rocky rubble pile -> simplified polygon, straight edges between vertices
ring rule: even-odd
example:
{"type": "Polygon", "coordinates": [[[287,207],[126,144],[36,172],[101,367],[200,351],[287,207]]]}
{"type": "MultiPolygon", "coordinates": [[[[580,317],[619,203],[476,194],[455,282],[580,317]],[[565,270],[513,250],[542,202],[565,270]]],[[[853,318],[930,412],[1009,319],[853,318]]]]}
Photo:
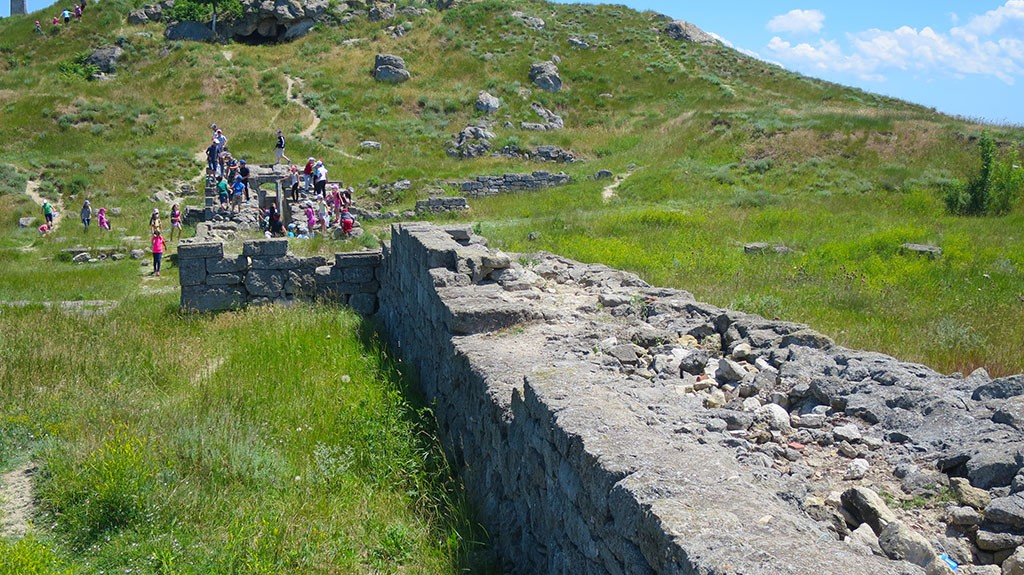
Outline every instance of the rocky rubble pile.
{"type": "Polygon", "coordinates": [[[816,520],[823,536],[846,545],[856,553],[909,562],[929,574],[948,573],[959,563],[958,573],[1019,574],[1024,553],[1024,376],[990,379],[982,369],[968,376],[939,374],[922,365],[906,363],[878,353],[845,349],[802,325],[770,320],[697,302],[687,293],[650,287],[631,274],[543,255],[531,266],[512,265],[489,278],[505,290],[505,300],[528,302],[528,316],[560,325],[559,337],[548,336],[554,359],[568,346],[576,360],[621,374],[615,393],[634,403],[651,426],[667,426],[681,444],[715,445],[735,459],[753,480],[769,487],[794,516],[816,520]]]}

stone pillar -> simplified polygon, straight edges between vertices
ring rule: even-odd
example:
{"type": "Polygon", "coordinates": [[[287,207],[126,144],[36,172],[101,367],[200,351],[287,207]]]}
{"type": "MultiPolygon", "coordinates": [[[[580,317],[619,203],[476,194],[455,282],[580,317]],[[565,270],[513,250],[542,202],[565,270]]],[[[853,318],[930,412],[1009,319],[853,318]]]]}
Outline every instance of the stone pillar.
{"type": "Polygon", "coordinates": [[[27,14],[27,8],[26,4],[27,0],[11,0],[11,6],[10,13],[12,16],[17,15],[22,15],[27,14]]]}

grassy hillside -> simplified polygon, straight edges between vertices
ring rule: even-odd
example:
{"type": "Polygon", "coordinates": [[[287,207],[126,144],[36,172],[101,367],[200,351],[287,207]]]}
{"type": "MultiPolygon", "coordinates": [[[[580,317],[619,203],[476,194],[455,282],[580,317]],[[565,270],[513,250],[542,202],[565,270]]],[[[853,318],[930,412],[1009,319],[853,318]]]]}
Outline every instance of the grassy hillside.
{"type": "MultiPolygon", "coordinates": [[[[174,274],[151,280],[133,260],[78,266],[62,260],[60,249],[75,245],[140,244],[153,203],[152,192],[197,180],[211,122],[224,127],[236,156],[269,163],[276,129],[284,129],[291,158],[320,157],[350,186],[359,205],[399,210],[432,193],[458,194],[450,182],[485,174],[563,169],[576,180],[565,188],[476,200],[463,216],[503,250],[544,250],[635,271],[654,284],[690,289],[702,301],[811,325],[850,347],[878,350],[949,372],[985,367],[995,376],[1024,370],[1024,208],[1019,197],[1003,217],[949,216],[942,200],[951,182],[968,180],[981,169],[977,140],[987,130],[997,142],[999,162],[1021,164],[1022,128],[976,124],[911,104],[793,74],[723,47],[680,43],[658,33],[661,17],[614,6],[554,5],[538,0],[485,0],[445,12],[319,27],[296,42],[264,46],[167,42],[161,25],[128,26],[126,0],[90,4],[83,22],[40,37],[32,32],[33,19],[49,20],[52,10],[0,21],[0,301],[108,300],[122,302],[106,315],[83,317],[37,306],[0,309],[0,470],[31,460],[40,464],[40,513],[35,537],[0,544],[4,572],[108,572],[130,567],[145,573],[244,573],[453,572],[472,563],[477,539],[414,400],[371,337],[341,337],[360,330],[356,319],[332,309],[256,310],[195,319],[177,314],[174,274]],[[582,161],[563,166],[502,158],[452,159],[444,151],[453,133],[485,117],[472,107],[481,89],[500,97],[503,105],[491,119],[495,147],[551,144],[572,150],[582,161]],[[40,214],[24,191],[27,179],[42,196],[62,202],[67,218],[51,238],[15,226],[19,217],[40,214]],[[80,74],[81,54],[114,42],[125,49],[116,76],[89,81],[80,74]],[[110,236],[84,235],[75,215],[82,201],[123,209],[110,236]],[[376,83],[369,73],[376,53],[402,55],[413,79],[399,86],[376,83]],[[528,80],[529,64],[557,56],[565,89],[556,95],[539,91],[528,80]],[[566,128],[555,132],[523,132],[520,122],[535,122],[534,101],[563,116],[566,128]],[[901,251],[905,241],[942,246],[943,257],[932,260],[901,251]],[[372,185],[410,178],[412,189],[382,197],[368,194],[372,185]],[[781,253],[745,254],[742,246],[753,241],[786,247],[781,253]],[[544,18],[545,28],[534,31],[512,13],[544,18]],[[309,106],[323,121],[310,137],[298,136],[312,121],[309,106]],[[394,39],[385,28],[403,22],[409,34],[394,39]],[[382,142],[382,150],[360,150],[366,138],[382,142]],[[113,510],[92,504],[97,495],[109,496],[113,510]],[[289,77],[304,104],[288,100],[289,77]],[[590,49],[573,48],[569,37],[586,38],[590,49]],[[601,168],[613,171],[615,180],[593,179],[601,168]],[[338,386],[341,373],[360,386],[338,386]],[[134,491],[108,490],[111,481],[134,491]]],[[[331,253],[348,245],[317,240],[292,246],[299,251],[331,253]]]]}
{"type": "MultiPolygon", "coordinates": [[[[997,375],[1024,369],[1018,326],[1024,317],[1019,201],[1007,217],[963,218],[947,216],[941,202],[944,184],[969,178],[979,165],[976,138],[984,129],[993,133],[1003,156],[1020,155],[1020,128],[977,125],[914,105],[794,74],[724,48],[681,43],[655,32],[664,25],[659,16],[614,6],[552,5],[538,1],[482,1],[447,12],[405,18],[409,34],[395,39],[384,30],[391,22],[323,26],[294,43],[268,46],[190,44],[164,41],[161,25],[126,26],[123,17],[131,4],[117,0],[94,5],[82,23],[41,38],[31,32],[31,16],[3,21],[0,144],[6,162],[41,181],[42,191],[77,208],[82,197],[125,208],[125,234],[142,232],[152,190],[195,179],[199,166],[193,155],[202,149],[211,121],[226,128],[232,149],[251,160],[269,161],[275,127],[286,130],[292,157],[321,156],[344,181],[363,191],[370,184],[410,178],[413,190],[383,199],[401,208],[452,180],[490,173],[564,168],[505,159],[455,160],[443,153],[451,134],[483,116],[472,109],[478,90],[488,90],[504,104],[493,119],[495,146],[555,144],[570,149],[584,161],[564,167],[578,183],[555,192],[474,202],[471,216],[499,245],[518,250],[543,249],[635,270],[654,282],[689,289],[703,300],[812,324],[846,345],[878,349],[950,372],[984,366],[997,375]],[[115,42],[126,48],[120,71],[111,81],[89,81],[67,73],[68,64],[87,49],[115,42]],[[413,79],[399,86],[376,83],[368,72],[378,51],[404,56],[413,79]],[[526,76],[531,62],[558,56],[566,89],[554,95],[533,88],[526,76]],[[535,121],[532,104],[537,101],[565,117],[566,130],[540,133],[519,130],[520,121],[535,121]],[[310,139],[296,136],[311,120],[309,111],[286,97],[287,76],[302,79],[301,96],[324,120],[310,139]],[[611,202],[602,201],[603,183],[588,178],[600,168],[623,174],[636,165],[611,202]],[[933,243],[946,249],[943,259],[927,262],[899,253],[903,242],[933,243]],[[751,240],[785,244],[792,254],[745,257],[738,246],[751,240]],[[515,10],[545,18],[545,28],[535,31],[511,14],[515,10]],[[383,142],[381,151],[360,151],[357,144],[366,138],[383,142]],[[571,36],[588,38],[588,51],[570,46],[571,36]],[[538,242],[525,243],[530,231],[540,231],[538,242]]],[[[3,200],[9,222],[38,208],[15,194],[3,200]]],[[[383,198],[361,197],[364,205],[383,198]]]]}

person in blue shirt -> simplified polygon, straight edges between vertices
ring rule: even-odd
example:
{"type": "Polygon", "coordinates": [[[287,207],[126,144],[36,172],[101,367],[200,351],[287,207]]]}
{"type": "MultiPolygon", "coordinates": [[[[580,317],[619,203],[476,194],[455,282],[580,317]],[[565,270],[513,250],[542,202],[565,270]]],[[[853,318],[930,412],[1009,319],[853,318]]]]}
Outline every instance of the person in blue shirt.
{"type": "Polygon", "coordinates": [[[232,187],[232,212],[236,213],[240,213],[242,200],[245,192],[245,184],[241,176],[236,176],[235,181],[232,187]]]}

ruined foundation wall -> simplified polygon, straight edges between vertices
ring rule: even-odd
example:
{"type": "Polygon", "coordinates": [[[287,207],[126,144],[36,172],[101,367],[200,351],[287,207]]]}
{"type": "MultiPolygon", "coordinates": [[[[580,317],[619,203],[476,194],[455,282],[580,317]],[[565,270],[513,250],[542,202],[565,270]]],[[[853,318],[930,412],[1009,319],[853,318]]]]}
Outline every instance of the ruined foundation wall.
{"type": "Polygon", "coordinates": [[[651,287],[632,274],[540,253],[516,259],[489,249],[466,228],[444,230],[422,222],[393,225],[391,241],[377,254],[339,254],[334,266],[287,256],[283,242],[247,242],[240,258],[226,258],[212,246],[182,247],[182,304],[245,285],[281,284],[278,299],[309,278],[315,293],[334,294],[378,319],[395,353],[415,371],[424,394],[433,404],[444,446],[509,573],[764,575],[949,575],[940,551],[960,563],[963,573],[993,573],[1024,560],[1024,422],[1018,414],[1024,397],[1024,375],[993,380],[983,373],[948,376],[880,354],[843,348],[804,326],[766,319],[697,302],[688,292],[651,287]],[[908,510],[889,508],[878,494],[953,500],[940,506],[908,510]],[[230,289],[209,279],[235,273],[230,289]]]}

